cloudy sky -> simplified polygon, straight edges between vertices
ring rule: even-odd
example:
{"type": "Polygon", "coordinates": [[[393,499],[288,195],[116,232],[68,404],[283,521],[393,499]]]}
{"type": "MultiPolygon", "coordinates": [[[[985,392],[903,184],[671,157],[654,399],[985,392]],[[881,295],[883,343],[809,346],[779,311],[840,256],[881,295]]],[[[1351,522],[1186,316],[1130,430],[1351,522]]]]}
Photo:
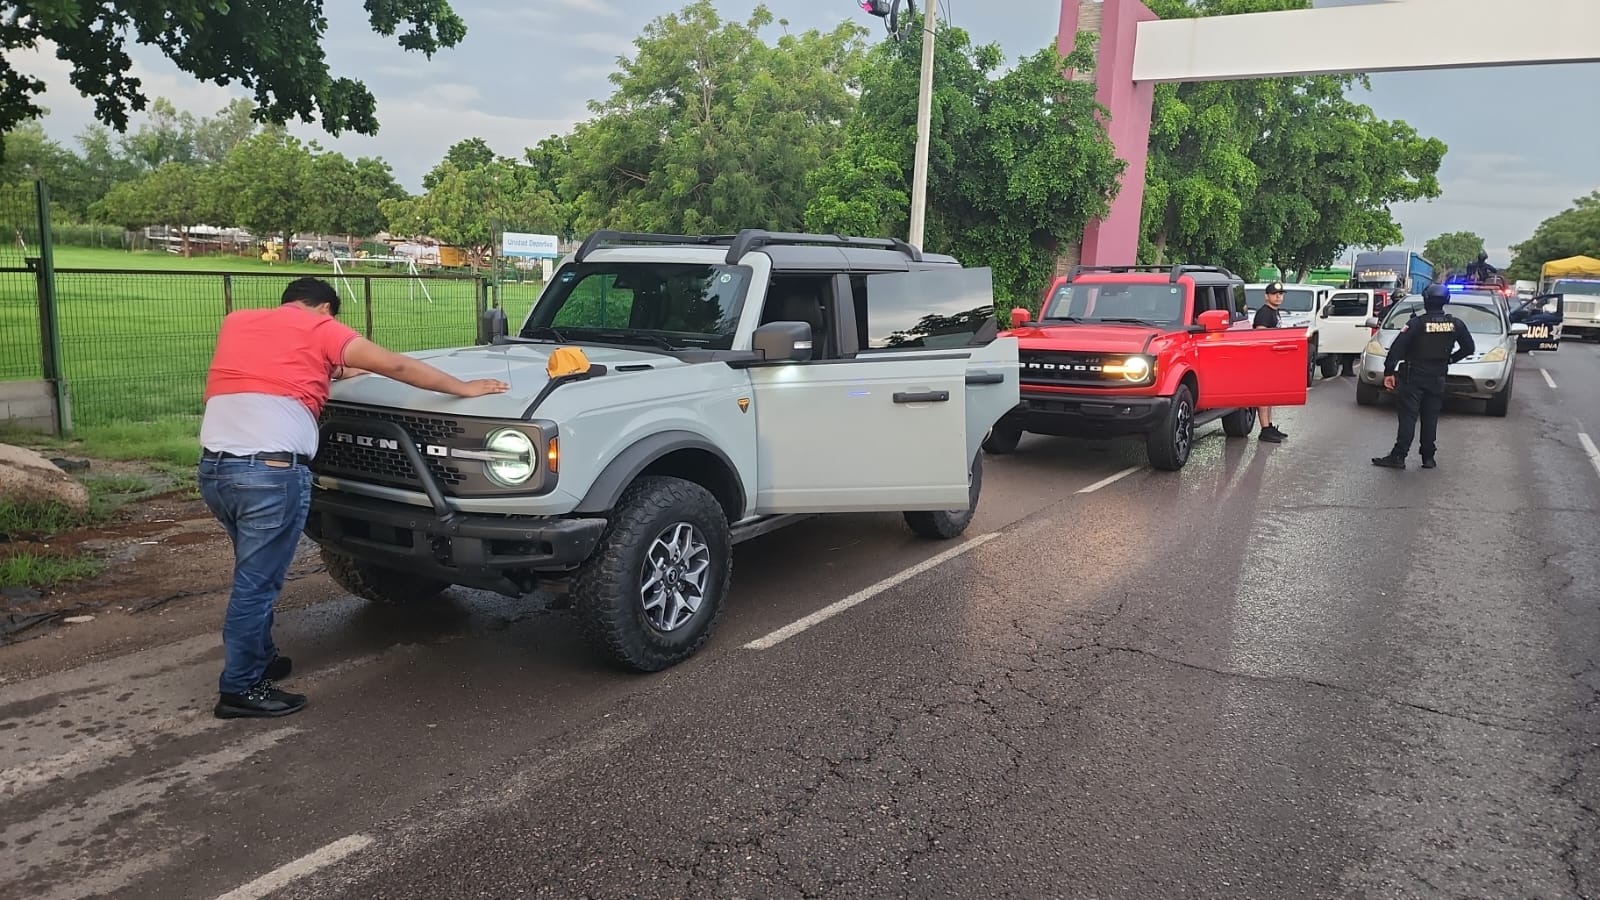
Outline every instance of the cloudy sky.
{"type": "MultiPolygon", "coordinates": [[[[363,78],[379,98],[380,134],[329,139],[308,125],[293,131],[353,155],[382,155],[408,190],[419,190],[421,177],[455,140],[477,135],[508,156],[588,116],[587,102],[608,96],[615,58],[632,52],[632,40],[648,20],[685,5],[677,0],[452,0],[470,32],[462,44],[428,61],[370,33],[354,0],[326,2],[331,27],[326,46],[335,73],[363,78]]],[[[1471,230],[1484,236],[1496,261],[1508,261],[1506,247],[1526,238],[1539,221],[1600,186],[1600,122],[1590,115],[1570,116],[1572,99],[1600,97],[1600,65],[1385,74],[1373,77],[1373,91],[1361,98],[1382,117],[1403,119],[1450,146],[1441,174],[1443,197],[1398,210],[1408,241],[1420,244],[1442,231],[1471,230]]],[[[997,42],[1010,60],[1053,44],[1060,0],[1012,0],[999,4],[944,0],[946,15],[980,42],[997,42]]],[[[47,131],[67,142],[92,120],[92,106],[69,86],[66,66],[48,54],[13,55],[17,67],[46,80],[47,131]]],[[[201,114],[220,108],[235,92],[193,80],[148,48],[134,48],[135,70],[151,96],[167,96],[181,109],[201,114]]],[[[767,0],[768,7],[793,30],[824,29],[847,17],[878,27],[852,0],[767,0]]],[[[744,19],[754,7],[754,0],[714,0],[724,17],[744,19]]],[[[1396,53],[1424,36],[1395,36],[1396,53]]],[[[1316,5],[1340,5],[1367,0],[1316,0],[1316,5]]]]}

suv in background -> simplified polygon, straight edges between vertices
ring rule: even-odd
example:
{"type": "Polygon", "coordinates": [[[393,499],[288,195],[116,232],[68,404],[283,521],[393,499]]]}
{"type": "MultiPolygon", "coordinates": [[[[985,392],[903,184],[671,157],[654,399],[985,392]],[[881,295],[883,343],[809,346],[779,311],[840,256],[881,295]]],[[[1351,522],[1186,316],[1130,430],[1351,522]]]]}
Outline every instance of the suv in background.
{"type": "Polygon", "coordinates": [[[1220,418],[1228,436],[1247,436],[1255,426],[1255,406],[1304,405],[1307,395],[1307,339],[1303,328],[1253,329],[1246,316],[1245,282],[1225,268],[1177,264],[1170,267],[1136,266],[1079,266],[1055,282],[1035,323],[1026,310],[1014,310],[1009,335],[1018,338],[1022,402],[998,422],[983,446],[990,453],[1012,453],[1024,433],[1096,438],[1138,435],[1144,439],[1152,466],[1164,470],[1180,470],[1189,458],[1196,426],[1220,418]]]}
{"type": "MultiPolygon", "coordinates": [[[[1318,363],[1325,378],[1334,377],[1338,372],[1338,360],[1327,358],[1320,353],[1321,337],[1319,316],[1335,288],[1325,285],[1302,283],[1284,283],[1284,299],[1279,309],[1281,328],[1305,328],[1308,346],[1306,379],[1309,387],[1314,381],[1318,363]]],[[[1254,313],[1265,305],[1265,290],[1267,283],[1246,284],[1246,316],[1253,319],[1254,313]]]]}
{"type": "Polygon", "coordinates": [[[1016,339],[997,336],[990,272],[892,240],[746,230],[738,235],[700,237],[596,232],[560,265],[521,326],[508,336],[503,312],[489,311],[487,345],[411,354],[464,379],[497,377],[512,385],[508,393],[461,400],[369,374],[337,382],[326,409],[307,534],[319,544],[330,576],[353,593],[379,603],[425,600],[453,583],[521,596],[541,586],[560,589],[595,648],[620,665],[645,672],[666,668],[692,655],[709,636],[725,601],[733,544],[816,514],[898,511],[915,534],[945,540],[962,534],[972,518],[982,487],[981,439],[1018,400],[1016,339]]]}

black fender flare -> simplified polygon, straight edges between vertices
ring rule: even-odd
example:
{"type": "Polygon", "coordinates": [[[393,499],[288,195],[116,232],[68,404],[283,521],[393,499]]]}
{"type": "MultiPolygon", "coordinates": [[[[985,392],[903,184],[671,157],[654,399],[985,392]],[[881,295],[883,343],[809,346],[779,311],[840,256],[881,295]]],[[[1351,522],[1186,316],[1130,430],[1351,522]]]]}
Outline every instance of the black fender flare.
{"type": "Polygon", "coordinates": [[[649,435],[629,446],[608,463],[573,511],[573,515],[592,515],[608,513],[612,510],[624,491],[649,465],[671,453],[687,449],[701,450],[710,453],[722,463],[734,487],[736,508],[734,519],[742,515],[746,502],[745,488],[738,469],[724,451],[698,434],[682,430],[670,430],[649,435]]]}

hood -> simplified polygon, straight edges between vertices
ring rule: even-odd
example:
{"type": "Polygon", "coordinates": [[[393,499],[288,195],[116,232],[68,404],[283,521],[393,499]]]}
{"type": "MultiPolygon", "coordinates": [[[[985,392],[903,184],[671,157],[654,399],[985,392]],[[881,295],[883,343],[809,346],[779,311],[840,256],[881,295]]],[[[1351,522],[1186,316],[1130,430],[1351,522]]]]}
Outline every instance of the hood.
{"type": "MultiPolygon", "coordinates": [[[[462,380],[497,378],[511,385],[507,393],[468,398],[422,390],[380,375],[369,374],[334,383],[329,400],[333,401],[405,409],[437,411],[466,416],[515,419],[522,418],[529,406],[549,382],[545,368],[552,352],[564,345],[515,343],[406,353],[462,380]]],[[[580,348],[591,363],[607,367],[606,378],[627,374],[618,371],[622,366],[633,372],[675,367],[685,364],[673,357],[645,351],[588,346],[580,348]]]]}
{"type": "MultiPolygon", "coordinates": [[[[1503,346],[1504,336],[1474,334],[1475,352],[1471,355],[1452,365],[1451,369],[1458,365],[1464,365],[1480,361],[1482,356],[1495,349],[1503,346]]],[[[1380,330],[1374,338],[1387,353],[1399,333],[1399,330],[1380,330]]]]}
{"type": "Polygon", "coordinates": [[[1030,325],[1004,332],[1002,336],[1018,337],[1020,350],[1054,350],[1111,353],[1141,353],[1157,338],[1164,334],[1162,330],[1139,325],[1063,323],[1049,326],[1030,325]]]}

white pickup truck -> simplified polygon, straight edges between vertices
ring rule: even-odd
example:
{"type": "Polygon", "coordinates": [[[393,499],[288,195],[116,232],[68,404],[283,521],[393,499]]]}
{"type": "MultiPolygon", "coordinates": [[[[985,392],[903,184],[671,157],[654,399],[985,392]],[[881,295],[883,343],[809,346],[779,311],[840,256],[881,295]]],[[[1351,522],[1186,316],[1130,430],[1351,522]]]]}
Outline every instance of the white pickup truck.
{"type": "Polygon", "coordinates": [[[1322,356],[1322,371],[1325,378],[1342,372],[1346,376],[1353,376],[1355,367],[1372,335],[1372,330],[1367,323],[1367,319],[1379,314],[1375,308],[1376,292],[1370,289],[1341,289],[1333,292],[1319,314],[1321,324],[1319,352],[1322,356]]]}

